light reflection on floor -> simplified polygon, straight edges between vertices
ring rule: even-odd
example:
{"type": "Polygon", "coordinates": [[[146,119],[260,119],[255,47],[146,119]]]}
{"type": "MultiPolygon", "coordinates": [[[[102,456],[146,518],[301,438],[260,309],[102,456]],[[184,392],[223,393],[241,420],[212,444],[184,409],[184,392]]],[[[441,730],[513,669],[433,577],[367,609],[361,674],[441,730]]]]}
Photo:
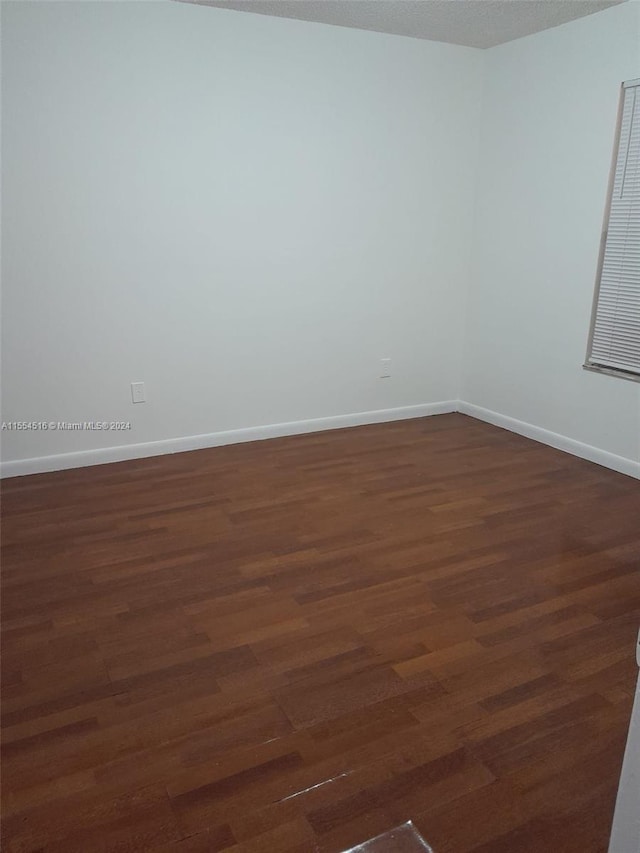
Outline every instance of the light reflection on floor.
{"type": "Polygon", "coordinates": [[[406,823],[344,851],[344,853],[435,853],[421,836],[410,820],[406,823]]]}

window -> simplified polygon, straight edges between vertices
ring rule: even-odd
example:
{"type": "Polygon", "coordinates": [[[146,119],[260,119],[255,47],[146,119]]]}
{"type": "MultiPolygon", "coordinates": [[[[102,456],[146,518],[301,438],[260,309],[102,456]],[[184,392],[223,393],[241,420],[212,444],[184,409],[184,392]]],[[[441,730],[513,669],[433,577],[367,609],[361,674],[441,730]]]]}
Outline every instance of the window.
{"type": "Polygon", "coordinates": [[[613,165],[603,231],[591,327],[585,367],[640,381],[640,78],[623,84],[613,165]]]}

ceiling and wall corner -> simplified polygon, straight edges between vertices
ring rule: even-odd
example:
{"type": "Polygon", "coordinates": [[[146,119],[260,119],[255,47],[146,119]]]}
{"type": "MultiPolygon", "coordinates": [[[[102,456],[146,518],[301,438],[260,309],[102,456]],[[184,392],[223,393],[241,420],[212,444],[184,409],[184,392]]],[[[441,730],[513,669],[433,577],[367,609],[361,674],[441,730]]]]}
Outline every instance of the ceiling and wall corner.
{"type": "Polygon", "coordinates": [[[627,0],[516,0],[181,0],[187,2],[233,10],[379,32],[478,48],[488,48],[548,29],[619,4],[627,0]]]}

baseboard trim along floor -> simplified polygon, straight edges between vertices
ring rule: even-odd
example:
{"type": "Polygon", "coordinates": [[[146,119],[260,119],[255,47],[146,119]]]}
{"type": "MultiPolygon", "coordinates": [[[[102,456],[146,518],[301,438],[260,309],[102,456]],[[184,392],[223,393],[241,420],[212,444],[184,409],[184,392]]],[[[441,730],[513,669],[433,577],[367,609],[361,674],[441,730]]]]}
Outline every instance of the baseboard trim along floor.
{"type": "Polygon", "coordinates": [[[449,400],[439,402],[274,424],[133,444],[7,461],[0,464],[0,477],[5,478],[116,462],[286,436],[458,412],[470,416],[627,475],[640,479],[640,461],[623,457],[542,428],[460,400],[449,400]]]}
{"type": "Polygon", "coordinates": [[[0,474],[2,478],[110,463],[240,443],[349,427],[403,420],[456,412],[458,408],[458,400],[440,402],[393,408],[251,427],[169,439],[16,460],[3,462],[0,468],[0,474]]]}
{"type": "Polygon", "coordinates": [[[518,420],[464,401],[459,401],[457,410],[462,413],[532,439],[546,445],[563,451],[627,475],[640,479],[640,461],[635,461],[578,441],[565,436],[523,421],[518,420]]]}

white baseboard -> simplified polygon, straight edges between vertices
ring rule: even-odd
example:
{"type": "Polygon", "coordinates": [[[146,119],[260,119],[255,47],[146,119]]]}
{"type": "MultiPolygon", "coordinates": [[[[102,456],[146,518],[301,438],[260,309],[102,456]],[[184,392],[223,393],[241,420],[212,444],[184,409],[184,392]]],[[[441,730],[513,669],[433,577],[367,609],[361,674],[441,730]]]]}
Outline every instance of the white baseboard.
{"type": "Polygon", "coordinates": [[[0,466],[0,474],[2,478],[89,466],[232,444],[307,433],[451,413],[457,411],[630,476],[640,479],[640,463],[539,427],[463,401],[450,400],[440,402],[275,424],[141,443],[3,462],[0,466]]]}
{"type": "Polygon", "coordinates": [[[3,462],[0,466],[0,477],[5,478],[109,463],[232,444],[355,426],[401,420],[455,412],[458,408],[458,401],[451,400],[433,403],[355,413],[298,421],[260,426],[163,440],[23,459],[3,462]]]}
{"type": "Polygon", "coordinates": [[[539,427],[463,401],[458,401],[458,411],[462,413],[527,437],[531,439],[627,475],[640,479],[640,462],[632,460],[539,427]]]}

